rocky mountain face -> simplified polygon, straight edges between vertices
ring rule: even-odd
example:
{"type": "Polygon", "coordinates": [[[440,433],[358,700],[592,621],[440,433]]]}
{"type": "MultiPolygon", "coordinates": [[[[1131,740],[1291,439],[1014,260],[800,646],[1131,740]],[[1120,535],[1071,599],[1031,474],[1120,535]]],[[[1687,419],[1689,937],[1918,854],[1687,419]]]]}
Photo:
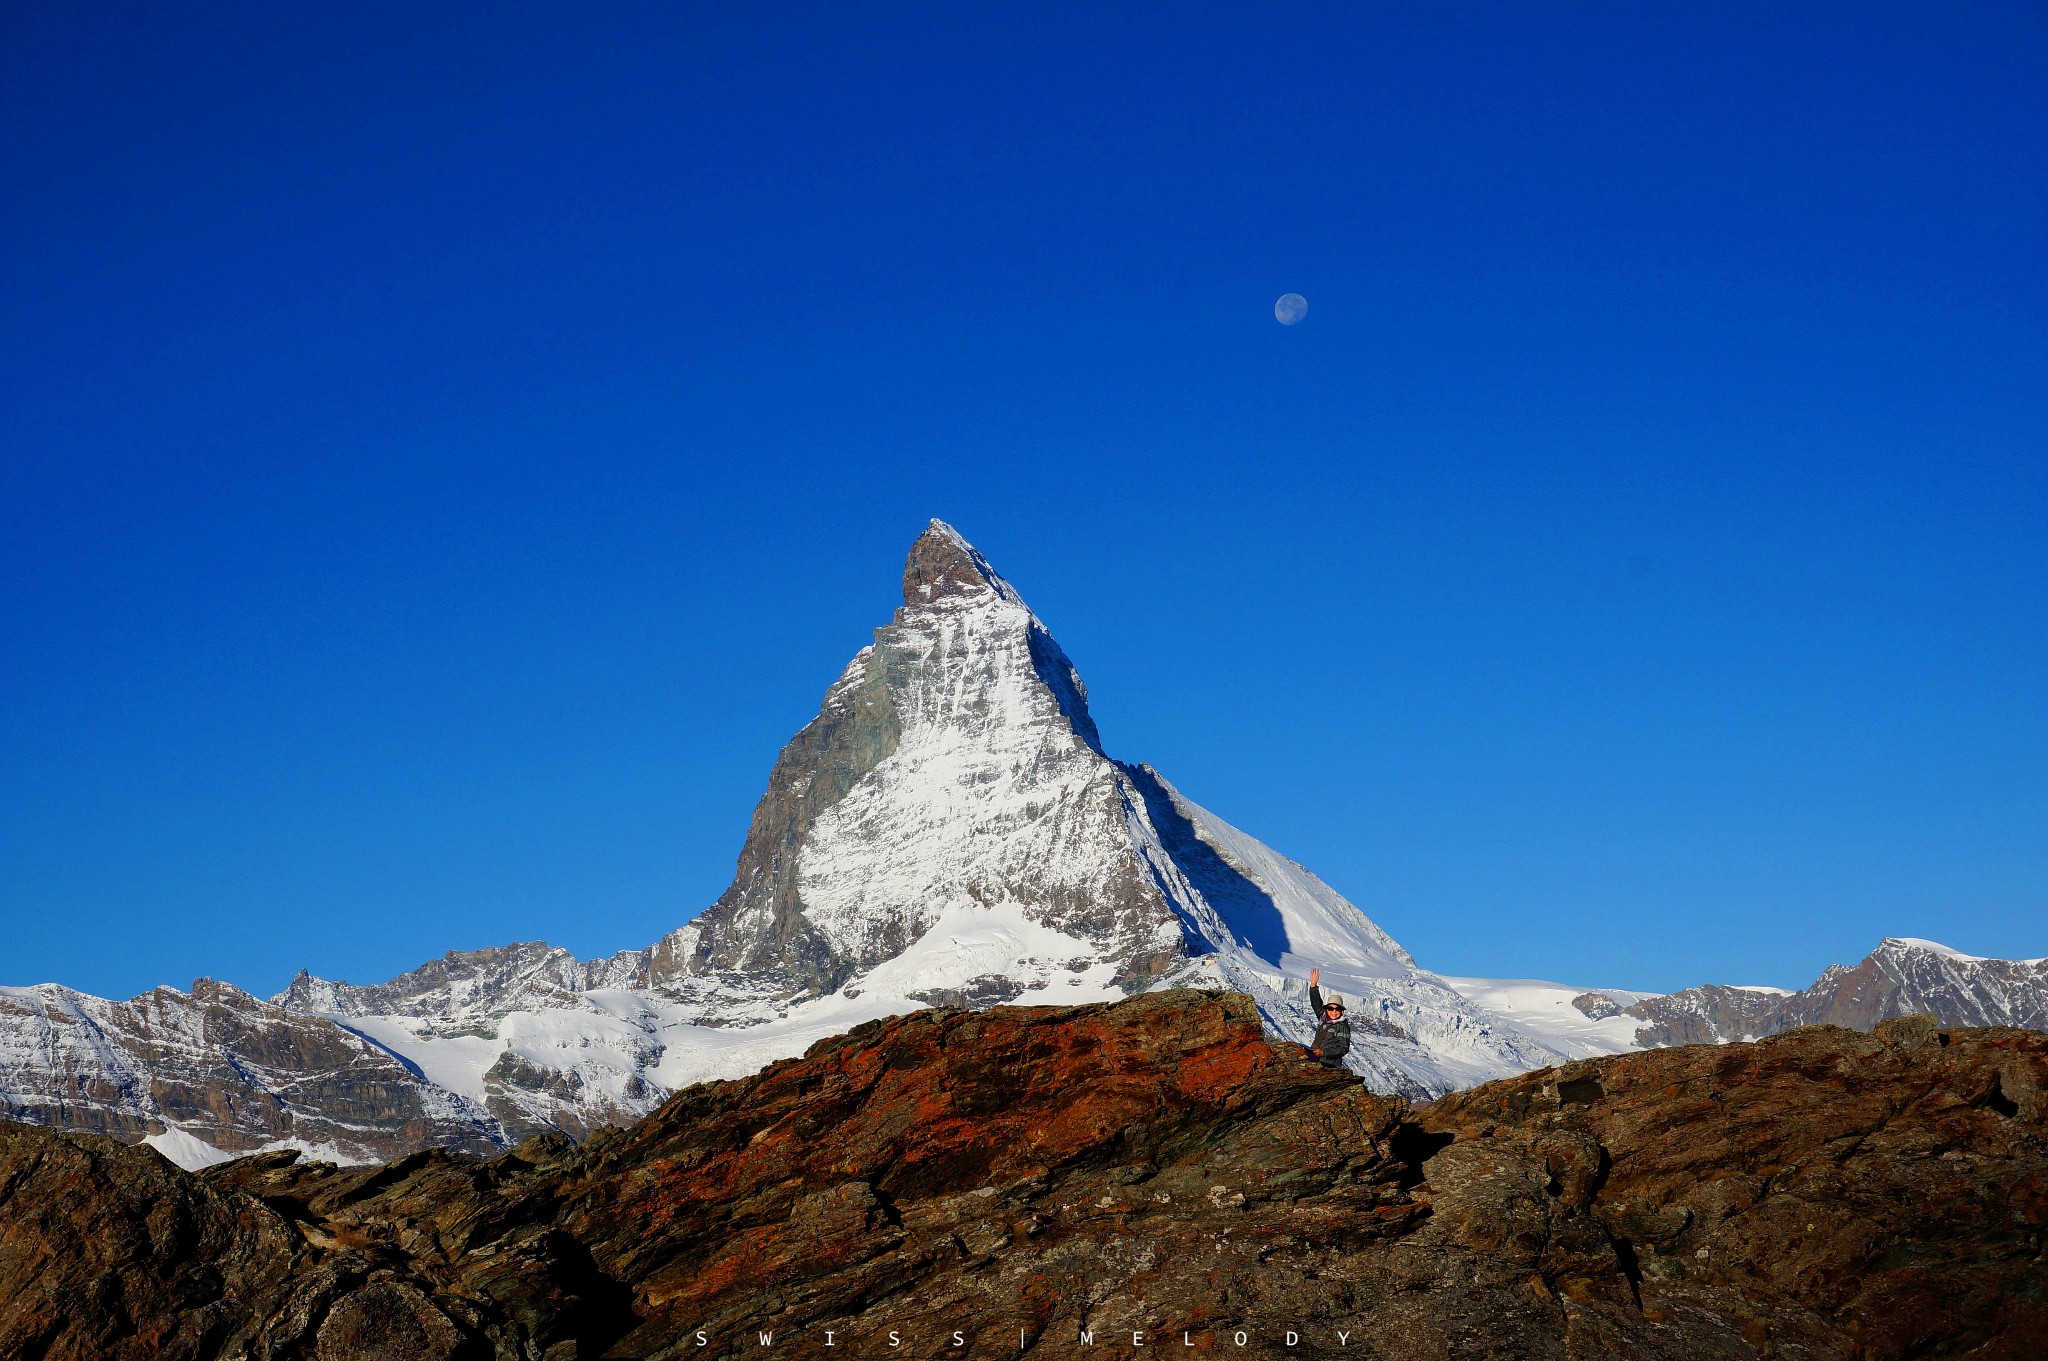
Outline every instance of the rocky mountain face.
{"type": "Polygon", "coordinates": [[[2048,1030],[2048,959],[2013,961],[1972,957],[1926,941],[1891,938],[1856,966],[1831,966],[1811,987],[1795,993],[1711,985],[1650,998],[1620,1010],[1644,1023],[1635,1034],[1641,1045],[1667,1045],[1754,1039],[1810,1024],[1831,1024],[1866,1030],[1889,1018],[1925,1013],[1953,1026],[2020,1026],[2048,1030]]]}
{"type": "MultiPolygon", "coordinates": [[[[1078,673],[1009,583],[957,534],[937,523],[912,546],[903,577],[904,604],[829,690],[820,713],[781,753],[747,835],[734,881],[716,903],[649,957],[645,983],[720,973],[789,999],[827,994],[909,949],[951,908],[1015,912],[1084,946],[1120,986],[1148,983],[1182,955],[1179,923],[1131,827],[1130,791],[1116,766],[1103,756],[1078,673]]],[[[1029,979],[1061,961],[1029,960],[989,981],[989,991],[1020,995],[1029,979]]]]}
{"type": "Polygon", "coordinates": [[[448,1034],[489,1034],[494,1021],[514,1011],[570,1005],[585,985],[586,967],[569,952],[537,941],[474,951],[452,951],[386,984],[365,986],[322,980],[303,970],[273,1002],[297,1012],[349,1015],[410,1015],[449,1026],[448,1034]]]}
{"type": "Polygon", "coordinates": [[[500,1147],[546,1129],[577,1136],[638,1118],[667,1094],[642,1077],[662,1056],[645,1023],[624,1019],[592,1000],[593,977],[611,962],[579,963],[570,952],[538,941],[474,951],[454,951],[383,985],[360,986],[318,979],[303,971],[273,1002],[310,1019],[323,1019],[382,1048],[480,1110],[500,1147]],[[548,1062],[527,1056],[531,1050],[576,1056],[569,1062],[548,1062]]]}
{"type": "Polygon", "coordinates": [[[2036,1357],[2048,1348],[2048,1035],[2020,1030],[1946,1030],[1926,1018],[1889,1022],[1872,1034],[1818,1027],[1752,1044],[1647,1051],[1534,1072],[1414,1108],[1268,1043],[1258,1011],[1237,995],[1169,990],[1106,1006],[929,1011],[870,1023],[742,1080],[691,1087],[641,1123],[575,1144],[545,1135],[481,1163],[435,1151],[364,1170],[261,1154],[195,1174],[105,1137],[0,1125],[0,1354],[53,1361],[230,1358],[423,1361],[832,1355],[1137,1356],[1164,1345],[1267,1355],[1473,1358],[2036,1357]]]}

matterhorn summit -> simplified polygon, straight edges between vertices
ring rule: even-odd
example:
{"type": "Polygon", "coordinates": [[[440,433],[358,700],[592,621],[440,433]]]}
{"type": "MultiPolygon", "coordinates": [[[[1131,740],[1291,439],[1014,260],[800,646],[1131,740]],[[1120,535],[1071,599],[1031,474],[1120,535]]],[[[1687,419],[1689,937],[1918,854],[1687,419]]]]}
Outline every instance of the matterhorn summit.
{"type": "Polygon", "coordinates": [[[1276,1034],[1300,1040],[1313,1032],[1301,979],[1314,963],[1354,1002],[1355,1067],[1379,1087],[1429,1095],[1563,1056],[1468,1003],[1314,875],[1185,799],[1158,772],[1108,755],[1075,666],[1017,590],[952,527],[935,519],[912,544],[902,578],[903,604],[827,690],[819,712],[781,751],[752,819],[730,887],[700,915],[649,948],[581,965],[532,945],[440,961],[413,976],[367,990],[302,977],[278,1001],[336,1019],[460,1086],[505,1119],[578,1127],[631,1114],[685,1081],[741,1074],[864,1020],[925,1006],[1092,1002],[1175,985],[1231,987],[1254,995],[1276,1034]]]}
{"type": "Polygon", "coordinates": [[[994,1003],[1050,986],[1134,989],[1176,957],[1180,931],[1130,833],[1132,791],[1100,747],[1075,668],[1012,587],[952,529],[936,520],[915,543],[905,568],[904,604],[829,689],[820,713],[781,753],[754,817],[731,888],[693,923],[668,939],[649,961],[645,984],[714,975],[736,989],[788,1001],[897,982],[923,1002],[994,1003]]]}
{"type": "Polygon", "coordinates": [[[750,827],[732,885],[708,910],[646,952],[593,965],[591,983],[610,981],[658,998],[697,1035],[691,1044],[668,1044],[659,1081],[748,1067],[860,1020],[924,1005],[1094,1001],[1175,985],[1231,987],[1253,994],[1277,1034],[1302,1039],[1313,1031],[1300,978],[1313,963],[1354,996],[1355,1067],[1377,1085],[1421,1096],[1565,1056],[1469,1004],[1315,876],[1187,800],[1154,770],[1107,755],[1076,667],[1015,588],[952,527],[935,519],[911,547],[903,577],[903,604],[831,686],[817,716],[781,752],[750,827]]]}
{"type": "Polygon", "coordinates": [[[753,820],[733,884],[710,909],[650,951],[630,982],[692,1007],[696,1026],[755,1021],[771,1027],[934,1004],[1085,1001],[1180,984],[1236,987],[1257,997],[1276,1032],[1299,1037],[1312,1030],[1297,977],[1315,962],[1356,995],[1357,1066],[1380,1085],[1431,1093],[1556,1057],[1482,1016],[1315,876],[1186,800],[1156,771],[1107,756],[1076,668],[1014,587],[952,527],[934,520],[910,550],[901,607],[828,691],[820,713],[782,752],[753,820]]]}

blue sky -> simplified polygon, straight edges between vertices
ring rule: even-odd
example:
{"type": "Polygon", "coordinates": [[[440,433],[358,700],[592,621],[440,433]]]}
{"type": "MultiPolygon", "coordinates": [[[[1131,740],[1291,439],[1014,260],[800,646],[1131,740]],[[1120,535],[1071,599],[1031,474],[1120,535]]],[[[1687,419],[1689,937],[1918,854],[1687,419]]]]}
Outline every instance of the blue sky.
{"type": "Polygon", "coordinates": [[[450,948],[543,937],[589,955],[647,943],[721,890],[773,756],[895,601],[901,556],[928,516],[950,519],[1017,584],[1080,665],[1107,745],[1320,872],[1434,969],[1664,989],[1707,980],[1796,985],[1898,933],[2007,957],[2048,953],[2048,15],[2039,5],[1177,5],[1088,13],[986,7],[79,4],[28,0],[0,18],[0,983],[57,980],[112,996],[210,974],[268,993],[299,969],[374,982],[450,948]],[[1289,329],[1270,310],[1290,290],[1311,308],[1289,329]]]}

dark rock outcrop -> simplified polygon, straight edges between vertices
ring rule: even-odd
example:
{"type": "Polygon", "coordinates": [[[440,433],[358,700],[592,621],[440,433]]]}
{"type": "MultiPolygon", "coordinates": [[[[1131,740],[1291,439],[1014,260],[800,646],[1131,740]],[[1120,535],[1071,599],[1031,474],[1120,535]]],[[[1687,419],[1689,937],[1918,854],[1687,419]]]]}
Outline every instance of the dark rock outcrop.
{"type": "Polygon", "coordinates": [[[548,1135],[484,1163],[434,1152],[349,1171],[265,1154],[188,1176],[143,1150],[89,1135],[0,1127],[0,1355],[69,1358],[618,1357],[1131,1355],[1186,1339],[1214,1351],[1299,1356],[1603,1358],[2037,1356],[2048,1352],[2048,1036],[2019,1030],[1946,1031],[1929,1019],[1893,1022],[1872,1035],[1815,1027],[1754,1044],[1657,1050],[1526,1074],[1413,1109],[1268,1045],[1243,997],[1180,991],[1087,1008],[922,1013],[872,1024],[745,1080],[687,1088],[645,1121],[577,1147],[548,1135]]]}
{"type": "Polygon", "coordinates": [[[1526,1265],[1557,1295],[1575,1355],[2026,1356],[2048,1354],[2048,1036],[2023,1030],[1942,1030],[1931,1016],[1885,1021],[1873,1034],[1813,1026],[1759,1042],[1636,1053],[1513,1078],[1442,1099],[1418,1113],[1419,1125],[1447,1144],[1425,1164],[1435,1216],[1419,1238],[1459,1242],[1485,1254],[1494,1273],[1526,1265]]]}
{"type": "Polygon", "coordinates": [[[1624,1010],[1624,1004],[1603,992],[1589,991],[1571,998],[1571,1005],[1590,1019],[1598,1020],[1619,1014],[1624,1010]]]}

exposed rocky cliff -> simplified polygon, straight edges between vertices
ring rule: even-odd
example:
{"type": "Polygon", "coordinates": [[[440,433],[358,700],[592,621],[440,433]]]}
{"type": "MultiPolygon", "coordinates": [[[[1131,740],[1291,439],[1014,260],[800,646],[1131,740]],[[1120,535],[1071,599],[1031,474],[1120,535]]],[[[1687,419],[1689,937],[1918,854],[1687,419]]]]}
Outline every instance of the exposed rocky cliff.
{"type": "Polygon", "coordinates": [[[629,997],[615,996],[591,976],[610,962],[582,963],[567,951],[539,941],[473,951],[453,951],[385,984],[361,986],[318,979],[303,971],[274,1002],[309,1019],[327,1018],[426,1074],[484,1115],[500,1146],[548,1129],[576,1136],[639,1118],[668,1094],[645,1076],[663,1057],[663,1047],[629,997]]]}
{"type": "Polygon", "coordinates": [[[1133,1356],[1159,1344],[1273,1355],[1472,1358],[2033,1357],[2048,1351],[2048,1035],[2015,1030],[1943,1031],[1927,1020],[1892,1022],[1873,1035],[1816,1027],[1755,1044],[1656,1050],[1533,1073],[1415,1108],[1268,1045],[1253,1006],[1234,995],[1168,992],[1105,1006],[924,1013],[878,1022],[748,1078],[681,1091],[648,1120],[575,1146],[545,1137],[484,1163],[431,1152],[368,1171],[261,1155],[190,1176],[144,1150],[92,1136],[0,1126],[0,1354],[49,1358],[530,1358],[923,1355],[1133,1356]]]}

